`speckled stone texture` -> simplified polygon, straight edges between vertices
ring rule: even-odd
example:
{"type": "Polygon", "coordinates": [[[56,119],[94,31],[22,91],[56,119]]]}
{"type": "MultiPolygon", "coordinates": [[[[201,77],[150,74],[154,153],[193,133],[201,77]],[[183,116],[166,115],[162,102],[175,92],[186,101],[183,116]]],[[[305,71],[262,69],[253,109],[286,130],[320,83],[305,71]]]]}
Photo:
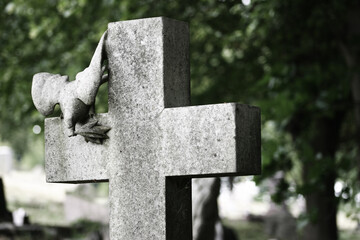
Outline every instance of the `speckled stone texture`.
{"type": "Polygon", "coordinates": [[[69,138],[63,134],[62,125],[59,119],[50,119],[46,121],[46,168],[48,181],[59,182],[79,182],[109,179],[110,189],[110,240],[192,240],[191,211],[191,177],[207,176],[244,175],[259,174],[261,170],[260,149],[260,112],[258,108],[234,103],[186,107],[190,104],[189,53],[189,39],[187,23],[160,17],[146,19],[109,23],[106,47],[109,63],[110,76],[109,83],[109,113],[100,116],[101,122],[112,128],[108,133],[110,139],[102,145],[86,143],[77,137],[69,138]]]}
{"type": "MultiPolygon", "coordinates": [[[[45,121],[45,162],[46,180],[49,182],[71,182],[75,183],[93,181],[107,181],[108,179],[107,171],[108,155],[108,149],[109,141],[105,141],[102,145],[96,144],[90,144],[86,142],[82,136],[67,137],[67,127],[60,118],[47,118],[45,121]]],[[[100,124],[109,125],[107,114],[102,114],[97,116],[100,124]]]]}

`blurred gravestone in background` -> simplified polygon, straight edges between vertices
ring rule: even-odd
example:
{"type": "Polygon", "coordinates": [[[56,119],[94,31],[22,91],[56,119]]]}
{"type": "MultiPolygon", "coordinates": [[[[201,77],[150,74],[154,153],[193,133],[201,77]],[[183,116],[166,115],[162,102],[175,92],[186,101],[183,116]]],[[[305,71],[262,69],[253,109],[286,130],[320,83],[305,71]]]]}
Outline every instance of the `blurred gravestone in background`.
{"type": "Polygon", "coordinates": [[[11,148],[7,146],[0,146],[0,176],[2,176],[8,173],[12,170],[14,162],[14,156],[13,152],[11,148]]]}
{"type": "MultiPolygon", "coordinates": [[[[270,202],[270,206],[268,211],[264,217],[265,226],[265,230],[267,234],[271,237],[276,239],[299,240],[299,235],[297,231],[297,222],[290,212],[288,204],[284,201],[278,203],[270,202]]],[[[279,186],[284,176],[284,172],[280,170],[272,177],[267,179],[264,183],[267,187],[270,194],[276,194],[276,190],[279,186]]]]}
{"type": "Polygon", "coordinates": [[[8,210],[7,205],[5,191],[2,177],[6,174],[10,172],[13,166],[13,152],[11,148],[6,146],[0,146],[0,222],[12,222],[12,215],[10,211],[8,210]]]}
{"type": "Polygon", "coordinates": [[[76,192],[66,194],[64,205],[64,211],[66,221],[72,223],[82,220],[86,220],[101,223],[108,226],[109,220],[109,208],[108,201],[102,201],[105,200],[100,198],[94,199],[94,196],[98,195],[96,187],[90,184],[84,184],[78,186],[76,192]]]}

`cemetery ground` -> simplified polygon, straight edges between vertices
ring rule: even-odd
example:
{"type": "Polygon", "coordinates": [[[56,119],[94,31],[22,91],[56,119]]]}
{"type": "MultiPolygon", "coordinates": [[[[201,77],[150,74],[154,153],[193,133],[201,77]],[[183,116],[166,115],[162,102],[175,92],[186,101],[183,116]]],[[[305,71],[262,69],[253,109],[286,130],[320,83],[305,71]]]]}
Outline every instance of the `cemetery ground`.
{"type": "Polygon", "coordinates": [[[22,223],[22,218],[15,217],[13,221],[18,225],[16,228],[6,223],[1,225],[0,238],[2,240],[1,236],[11,233],[15,240],[46,239],[79,239],[99,239],[90,236],[98,234],[107,234],[108,213],[107,210],[107,184],[97,185],[93,184],[83,186],[55,184],[47,184],[44,180],[45,176],[41,166],[36,166],[34,169],[27,171],[14,170],[3,177],[5,187],[8,209],[17,215],[23,211],[29,219],[30,224],[22,223]]]}
{"type": "MultiPolygon", "coordinates": [[[[103,229],[104,223],[83,219],[79,219],[74,222],[67,222],[65,218],[64,206],[66,194],[81,196],[88,199],[96,196],[97,202],[106,205],[107,183],[98,184],[97,187],[75,190],[82,185],[64,184],[46,184],[44,181],[44,173],[41,165],[30,168],[31,162],[28,160],[23,162],[22,170],[15,170],[4,177],[5,184],[8,203],[8,208],[13,211],[20,208],[24,208],[30,218],[31,223],[43,229],[48,235],[44,234],[42,239],[54,239],[50,229],[44,226],[50,226],[60,228],[67,231],[68,239],[75,239],[89,237],[94,231],[103,229]]],[[[225,226],[229,227],[235,231],[239,239],[256,240],[260,240],[269,239],[265,230],[265,223],[260,221],[250,221],[244,217],[229,216],[229,209],[230,205],[227,198],[232,197],[236,199],[236,192],[230,193],[226,187],[219,199],[220,211],[224,215],[222,220],[225,226]]],[[[360,233],[351,229],[341,229],[340,234],[340,240],[355,240],[360,239],[360,233]]],[[[258,209],[259,211],[251,213],[258,214],[265,213],[267,207],[264,198],[256,200],[252,200],[252,205],[245,209],[258,209]]],[[[36,239],[26,234],[22,234],[14,239],[18,240],[29,240],[36,239]]],[[[238,202],[239,208],[244,208],[241,204],[248,204],[248,201],[238,202]]],[[[235,191],[244,191],[244,186],[242,187],[235,187],[235,191]]],[[[253,194],[254,194],[254,190],[249,190],[253,194]]],[[[239,209],[233,209],[234,213],[239,209]]],[[[0,238],[2,240],[7,240],[7,238],[0,238]]],[[[35,238],[40,240],[42,238],[35,238]]]]}

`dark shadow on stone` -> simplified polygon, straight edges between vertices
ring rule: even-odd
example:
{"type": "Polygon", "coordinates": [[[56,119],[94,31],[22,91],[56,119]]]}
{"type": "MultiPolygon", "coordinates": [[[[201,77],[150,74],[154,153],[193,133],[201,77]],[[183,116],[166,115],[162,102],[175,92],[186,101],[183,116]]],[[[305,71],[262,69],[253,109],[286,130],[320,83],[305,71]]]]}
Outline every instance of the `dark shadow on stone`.
{"type": "Polygon", "coordinates": [[[192,240],[192,213],[191,182],[191,178],[187,177],[166,177],[166,239],[177,240],[192,240]]]}

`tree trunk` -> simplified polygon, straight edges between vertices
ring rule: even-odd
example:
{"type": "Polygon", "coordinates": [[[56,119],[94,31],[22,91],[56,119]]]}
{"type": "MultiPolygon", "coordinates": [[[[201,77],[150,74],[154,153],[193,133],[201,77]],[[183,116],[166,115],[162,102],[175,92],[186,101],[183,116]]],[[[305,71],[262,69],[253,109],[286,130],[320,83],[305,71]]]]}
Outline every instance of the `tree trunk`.
{"type": "Polygon", "coordinates": [[[355,121],[357,129],[356,139],[358,148],[357,156],[356,157],[358,169],[358,180],[360,183],[360,80],[359,65],[358,61],[360,54],[360,46],[358,40],[360,37],[360,4],[358,3],[350,9],[347,15],[348,16],[347,37],[347,43],[340,43],[340,48],[349,70],[350,76],[350,84],[351,92],[354,108],[355,121]]]}
{"type": "Polygon", "coordinates": [[[316,192],[314,192],[305,196],[306,202],[306,208],[307,212],[310,216],[314,215],[314,219],[309,220],[312,221],[307,225],[303,234],[305,240],[319,240],[323,239],[330,240],[338,240],[338,234],[336,218],[337,210],[337,204],[334,195],[334,191],[333,189],[335,180],[335,176],[331,174],[323,178],[323,182],[324,181],[322,189],[316,192]]]}
{"type": "Polygon", "coordinates": [[[309,142],[312,149],[313,159],[304,159],[303,177],[304,183],[307,189],[305,196],[307,213],[310,221],[304,232],[304,239],[309,240],[322,240],[320,239],[334,240],[338,240],[338,233],[336,217],[338,208],[338,204],[334,192],[334,185],[337,177],[335,165],[335,153],[339,143],[340,128],[344,114],[341,112],[335,112],[333,117],[324,117],[317,119],[307,133],[309,137],[309,142]]]}
{"type": "Polygon", "coordinates": [[[217,200],[219,194],[220,188],[220,178],[206,178],[198,179],[193,179],[193,207],[192,211],[193,217],[193,240],[214,240],[216,235],[215,228],[216,223],[219,221],[218,209],[217,200]]]}
{"type": "Polygon", "coordinates": [[[302,233],[302,239],[307,240],[338,240],[338,233],[336,219],[338,205],[334,191],[334,186],[337,176],[335,162],[335,153],[339,143],[340,128],[343,120],[344,111],[336,111],[326,114],[321,114],[311,119],[305,117],[310,115],[303,112],[300,108],[288,126],[288,129],[297,143],[297,149],[303,165],[303,193],[306,203],[306,211],[309,218],[309,222],[302,233]],[[297,142],[296,139],[302,139],[297,142]]]}
{"type": "Polygon", "coordinates": [[[357,128],[356,136],[357,148],[356,160],[358,168],[358,180],[360,184],[360,78],[359,73],[355,72],[352,74],[351,85],[352,95],[354,104],[355,120],[357,128]]]}
{"type": "Polygon", "coordinates": [[[192,207],[193,223],[193,240],[237,240],[235,233],[230,229],[226,227],[221,223],[218,212],[218,207],[217,200],[220,193],[220,188],[221,182],[220,178],[198,178],[192,180],[192,197],[193,203],[192,207]]]}

